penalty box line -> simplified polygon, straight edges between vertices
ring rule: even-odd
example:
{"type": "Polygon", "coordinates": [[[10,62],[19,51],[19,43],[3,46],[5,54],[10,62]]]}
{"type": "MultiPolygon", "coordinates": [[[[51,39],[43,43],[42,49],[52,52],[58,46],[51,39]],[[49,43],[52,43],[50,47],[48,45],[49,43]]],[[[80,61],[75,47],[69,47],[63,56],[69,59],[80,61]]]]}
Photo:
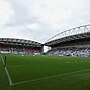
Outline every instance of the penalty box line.
{"type": "MultiPolygon", "coordinates": [[[[14,85],[13,84],[12,80],[8,71],[7,67],[3,67],[5,68],[6,75],[7,75],[10,86],[14,85]]],[[[1,59],[3,63],[4,66],[4,60],[2,56],[1,55],[1,59]]]]}
{"type": "Polygon", "coordinates": [[[36,79],[25,81],[20,82],[16,83],[13,83],[13,85],[18,85],[27,83],[37,81],[48,79],[61,76],[67,75],[71,74],[78,73],[86,71],[89,71],[90,69],[84,69],[86,70],[82,70],[73,72],[61,74],[49,76],[47,77],[36,79]]]}

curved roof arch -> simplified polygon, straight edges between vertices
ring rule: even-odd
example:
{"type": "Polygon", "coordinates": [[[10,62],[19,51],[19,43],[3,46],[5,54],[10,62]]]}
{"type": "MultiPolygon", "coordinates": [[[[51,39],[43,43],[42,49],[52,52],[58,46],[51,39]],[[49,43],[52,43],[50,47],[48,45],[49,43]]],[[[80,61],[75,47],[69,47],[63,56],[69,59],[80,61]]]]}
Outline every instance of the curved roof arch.
{"type": "Polygon", "coordinates": [[[57,34],[46,41],[46,43],[56,40],[62,38],[70,36],[75,35],[86,33],[90,32],[90,24],[86,25],[85,25],[77,27],[63,31],[63,32],[57,34]]]}

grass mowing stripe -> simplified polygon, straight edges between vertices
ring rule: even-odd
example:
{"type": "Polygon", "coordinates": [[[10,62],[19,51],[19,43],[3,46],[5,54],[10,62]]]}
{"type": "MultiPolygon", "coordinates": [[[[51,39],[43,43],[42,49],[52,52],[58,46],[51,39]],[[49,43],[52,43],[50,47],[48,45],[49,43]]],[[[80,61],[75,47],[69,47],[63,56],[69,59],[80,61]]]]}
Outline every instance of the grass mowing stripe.
{"type": "Polygon", "coordinates": [[[35,81],[38,81],[51,78],[56,77],[67,75],[71,74],[78,73],[90,70],[90,69],[84,69],[86,70],[82,70],[73,72],[61,74],[51,76],[42,78],[32,80],[24,81],[12,84],[15,85],[23,84],[35,81]]]}
{"type": "MultiPolygon", "coordinates": [[[[13,84],[12,80],[8,71],[7,67],[5,67],[5,71],[8,78],[8,80],[11,87],[13,84]]],[[[4,65],[4,61],[2,56],[1,55],[1,59],[4,65]]]]}
{"type": "Polygon", "coordinates": [[[31,65],[16,65],[14,66],[6,66],[9,67],[20,67],[29,66],[33,66],[31,65]]]}

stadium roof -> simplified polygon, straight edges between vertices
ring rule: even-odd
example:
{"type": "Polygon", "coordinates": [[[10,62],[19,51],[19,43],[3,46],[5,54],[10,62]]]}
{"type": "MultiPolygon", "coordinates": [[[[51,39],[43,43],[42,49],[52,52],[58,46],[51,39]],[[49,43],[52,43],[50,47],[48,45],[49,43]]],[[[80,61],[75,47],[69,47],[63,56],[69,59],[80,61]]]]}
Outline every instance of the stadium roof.
{"type": "Polygon", "coordinates": [[[50,46],[51,46],[58,43],[69,41],[73,40],[86,38],[90,38],[90,25],[86,25],[78,27],[71,29],[67,30],[56,35],[49,39],[45,44],[45,45],[50,46]]]}
{"type": "Polygon", "coordinates": [[[16,45],[23,46],[36,47],[40,47],[44,44],[39,43],[34,41],[21,39],[11,38],[0,38],[0,44],[11,45],[16,45]]]}
{"type": "Polygon", "coordinates": [[[88,33],[87,33],[75,35],[70,36],[58,39],[50,41],[51,42],[45,43],[45,45],[50,46],[60,43],[70,41],[80,39],[90,38],[90,32],[88,33]]]}

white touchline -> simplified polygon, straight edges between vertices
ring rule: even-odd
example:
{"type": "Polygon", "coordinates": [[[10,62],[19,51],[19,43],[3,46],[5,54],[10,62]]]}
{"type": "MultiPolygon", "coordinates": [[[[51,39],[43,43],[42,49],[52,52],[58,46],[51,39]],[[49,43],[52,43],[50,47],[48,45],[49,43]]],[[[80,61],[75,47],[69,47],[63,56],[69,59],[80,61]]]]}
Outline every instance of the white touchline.
{"type": "Polygon", "coordinates": [[[13,84],[11,78],[7,69],[7,67],[5,67],[5,69],[9,82],[11,87],[13,84]]]}
{"type": "Polygon", "coordinates": [[[3,63],[4,66],[4,64],[3,57],[1,55],[1,59],[3,63]]]}
{"type": "Polygon", "coordinates": [[[82,70],[73,72],[61,74],[51,76],[42,78],[32,80],[24,81],[12,84],[15,85],[24,84],[30,82],[42,80],[51,78],[56,77],[57,77],[70,74],[82,72],[90,70],[90,69],[84,69],[86,70],[82,70]]]}
{"type": "MultiPolygon", "coordinates": [[[[11,87],[13,84],[12,80],[11,79],[10,75],[7,69],[7,67],[5,67],[5,71],[8,78],[8,80],[11,87]]],[[[1,59],[4,65],[4,61],[2,56],[1,55],[1,59]]]]}

